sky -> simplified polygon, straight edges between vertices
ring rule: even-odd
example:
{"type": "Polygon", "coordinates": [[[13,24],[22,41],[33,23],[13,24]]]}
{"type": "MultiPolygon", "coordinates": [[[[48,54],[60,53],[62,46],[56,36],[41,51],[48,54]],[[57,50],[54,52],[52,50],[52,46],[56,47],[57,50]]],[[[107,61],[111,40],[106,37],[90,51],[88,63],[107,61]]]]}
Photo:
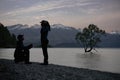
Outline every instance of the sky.
{"type": "Polygon", "coordinates": [[[48,20],[51,25],[54,24],[61,24],[77,28],[82,28],[86,27],[90,24],[94,24],[98,26],[98,27],[107,31],[107,32],[116,31],[120,31],[120,0],[0,0],[0,22],[4,24],[5,26],[17,24],[27,24],[29,25],[40,24],[39,22],[42,20],[48,20]]]}

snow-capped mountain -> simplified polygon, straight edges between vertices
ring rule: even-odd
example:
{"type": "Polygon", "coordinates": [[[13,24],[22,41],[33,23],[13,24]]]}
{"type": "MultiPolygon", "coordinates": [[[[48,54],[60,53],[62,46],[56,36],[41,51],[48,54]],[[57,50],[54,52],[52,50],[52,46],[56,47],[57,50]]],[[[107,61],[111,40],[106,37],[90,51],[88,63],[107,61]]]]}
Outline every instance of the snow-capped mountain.
{"type": "Polygon", "coordinates": [[[7,26],[9,29],[10,30],[18,30],[28,28],[30,27],[26,24],[24,25],[20,24],[15,24],[17,25],[7,26]]]}
{"type": "MultiPolygon", "coordinates": [[[[62,46],[61,44],[75,44],[76,42],[75,37],[76,33],[80,30],[78,30],[72,27],[61,25],[63,24],[53,24],[55,25],[51,25],[51,31],[50,31],[48,36],[50,45],[53,46],[62,46]]],[[[32,43],[36,46],[40,45],[40,30],[41,26],[37,24],[34,25],[29,27],[28,25],[28,27],[24,25],[16,24],[18,25],[8,26],[8,28],[10,32],[15,34],[16,35],[23,34],[25,38],[25,41],[23,42],[27,43],[25,44],[32,43]]],[[[70,45],[72,46],[74,45],[70,45]]]]}
{"type": "Polygon", "coordinates": [[[111,32],[109,33],[111,34],[120,34],[120,31],[113,31],[111,32]]]}
{"type": "MultiPolygon", "coordinates": [[[[51,25],[51,31],[50,31],[48,36],[49,42],[50,45],[54,47],[78,47],[78,46],[80,47],[81,45],[77,43],[75,39],[75,35],[80,31],[81,31],[80,29],[76,29],[72,27],[61,25],[63,24],[53,24],[55,25],[51,25]]],[[[37,24],[31,26],[19,24],[11,26],[9,26],[7,27],[11,33],[13,33],[17,36],[19,34],[23,34],[25,39],[25,44],[33,43],[34,46],[39,46],[40,44],[40,30],[41,26],[37,24]]],[[[102,38],[102,42],[98,45],[101,45],[98,47],[120,47],[120,34],[117,33],[119,32],[115,32],[113,33],[107,33],[105,37],[104,35],[102,38]]]]}
{"type": "Polygon", "coordinates": [[[69,29],[69,30],[74,28],[72,27],[67,26],[60,24],[55,24],[50,26],[53,28],[58,29],[69,29]]]}

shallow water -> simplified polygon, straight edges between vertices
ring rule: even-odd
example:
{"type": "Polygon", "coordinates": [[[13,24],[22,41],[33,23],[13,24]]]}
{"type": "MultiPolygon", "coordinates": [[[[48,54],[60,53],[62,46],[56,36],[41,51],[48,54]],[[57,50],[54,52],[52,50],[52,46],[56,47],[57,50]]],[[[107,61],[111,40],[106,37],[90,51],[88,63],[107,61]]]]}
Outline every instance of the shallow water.
{"type": "MultiPolygon", "coordinates": [[[[120,49],[118,48],[105,48],[97,49],[97,53],[95,50],[92,54],[90,53],[84,53],[84,50],[81,48],[50,48],[48,49],[49,57],[49,62],[53,64],[55,64],[69,66],[81,68],[87,68],[97,70],[106,71],[111,72],[120,73],[120,49]]],[[[34,48],[30,50],[30,61],[37,62],[43,62],[43,58],[42,49],[40,48],[34,48]]],[[[0,59],[14,59],[13,55],[14,51],[14,49],[0,49],[0,59]]]]}

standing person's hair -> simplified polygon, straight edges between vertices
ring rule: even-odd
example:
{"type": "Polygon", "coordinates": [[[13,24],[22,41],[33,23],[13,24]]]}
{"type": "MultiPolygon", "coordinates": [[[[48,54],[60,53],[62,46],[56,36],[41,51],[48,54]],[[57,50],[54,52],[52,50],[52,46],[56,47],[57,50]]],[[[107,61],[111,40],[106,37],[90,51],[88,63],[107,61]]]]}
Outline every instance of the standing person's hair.
{"type": "Polygon", "coordinates": [[[41,23],[42,28],[45,28],[45,30],[50,31],[50,25],[48,21],[44,20],[43,20],[39,23],[41,23]]]}

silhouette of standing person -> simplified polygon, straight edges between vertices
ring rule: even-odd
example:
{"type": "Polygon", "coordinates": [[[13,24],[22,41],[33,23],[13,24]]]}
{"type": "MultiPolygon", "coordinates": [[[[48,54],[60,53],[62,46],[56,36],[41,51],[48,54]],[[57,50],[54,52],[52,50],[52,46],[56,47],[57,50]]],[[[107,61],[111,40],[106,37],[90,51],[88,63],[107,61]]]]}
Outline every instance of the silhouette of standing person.
{"type": "Polygon", "coordinates": [[[29,49],[33,47],[33,45],[31,44],[27,46],[24,46],[23,43],[24,38],[23,35],[18,35],[17,38],[18,39],[16,47],[14,54],[14,56],[15,60],[14,58],[15,63],[17,63],[23,61],[26,63],[24,64],[31,64],[29,61],[29,52],[30,54],[29,49]]]}
{"type": "Polygon", "coordinates": [[[39,23],[41,23],[41,32],[40,30],[41,34],[41,44],[44,58],[44,62],[43,65],[48,65],[48,53],[47,48],[49,41],[47,38],[48,34],[48,31],[50,31],[50,26],[48,21],[44,20],[43,20],[39,23]]]}

